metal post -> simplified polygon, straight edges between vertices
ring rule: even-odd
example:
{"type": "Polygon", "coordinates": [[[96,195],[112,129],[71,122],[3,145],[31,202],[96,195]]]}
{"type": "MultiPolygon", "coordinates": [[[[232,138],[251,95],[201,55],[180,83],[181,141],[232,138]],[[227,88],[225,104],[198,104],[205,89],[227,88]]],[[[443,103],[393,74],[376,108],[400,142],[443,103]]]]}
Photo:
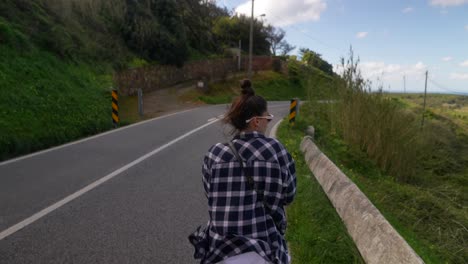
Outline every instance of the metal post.
{"type": "Polygon", "coordinates": [[[138,111],[141,118],[142,118],[144,113],[143,112],[143,93],[141,88],[139,88],[138,91],[138,111]]]}
{"type": "Polygon", "coordinates": [[[297,109],[298,101],[295,97],[294,99],[291,99],[290,110],[289,118],[289,122],[291,126],[294,126],[295,122],[295,119],[297,115],[297,109]]]}
{"type": "Polygon", "coordinates": [[[406,93],[406,76],[405,75],[403,76],[404,82],[404,93],[406,93]]]}
{"type": "Polygon", "coordinates": [[[427,86],[428,71],[426,71],[425,88],[424,98],[423,111],[422,121],[421,125],[421,129],[423,129],[425,117],[426,102],[427,86]]]}
{"type": "Polygon", "coordinates": [[[239,40],[239,44],[238,57],[238,71],[242,70],[241,69],[241,40],[239,40]]]}
{"type": "Polygon", "coordinates": [[[118,105],[118,94],[116,89],[113,89],[112,92],[112,118],[114,127],[117,127],[119,123],[118,105]]]}
{"type": "Polygon", "coordinates": [[[253,29],[254,11],[254,0],[252,0],[251,20],[250,23],[250,33],[249,52],[249,59],[248,74],[248,78],[251,79],[252,77],[252,62],[253,44],[253,29]]]}

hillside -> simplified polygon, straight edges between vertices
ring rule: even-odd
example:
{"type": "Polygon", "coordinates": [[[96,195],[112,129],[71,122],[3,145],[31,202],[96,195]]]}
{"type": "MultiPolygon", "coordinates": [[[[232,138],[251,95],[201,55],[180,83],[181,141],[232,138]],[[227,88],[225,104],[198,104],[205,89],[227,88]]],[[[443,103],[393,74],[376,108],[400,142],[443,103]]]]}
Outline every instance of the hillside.
{"type": "MultiPolygon", "coordinates": [[[[110,116],[110,91],[115,85],[114,74],[120,71],[142,66],[163,65],[182,66],[186,61],[223,57],[227,48],[237,47],[239,40],[243,42],[242,52],[248,52],[249,29],[250,19],[244,16],[230,17],[228,11],[220,8],[212,1],[143,0],[139,1],[113,0],[2,0],[0,7],[0,161],[74,140],[113,128],[110,116]]],[[[279,53],[285,55],[294,47],[283,45],[286,49],[271,50],[278,42],[286,43],[283,37],[278,38],[273,27],[255,19],[254,28],[254,55],[269,55],[279,53]]],[[[320,67],[328,71],[332,67],[323,60],[312,59],[320,55],[307,49],[312,60],[320,62],[320,67]]],[[[297,80],[293,65],[290,77],[297,80]]],[[[283,91],[275,96],[287,96],[288,92],[283,91]]],[[[208,94],[196,96],[202,98],[212,96],[208,94]]]]}
{"type": "Polygon", "coordinates": [[[217,52],[197,39],[203,27],[194,28],[205,21],[193,21],[186,23],[176,11],[185,12],[184,19],[193,19],[198,16],[197,12],[213,11],[214,15],[210,19],[217,15],[224,15],[223,11],[212,5],[189,10],[191,1],[184,2],[184,6],[176,6],[176,1],[146,1],[130,2],[122,0],[98,1],[81,0],[77,1],[53,0],[30,1],[26,0],[5,0],[0,2],[0,160],[28,153],[110,129],[112,125],[110,118],[110,93],[114,71],[145,63],[180,64],[189,58],[189,50],[194,50],[196,54],[217,52]],[[206,48],[196,51],[201,44],[206,48]],[[147,10],[148,4],[153,10],[147,10]],[[183,26],[189,24],[190,28],[183,26]],[[157,41],[153,38],[157,35],[157,41]]]}

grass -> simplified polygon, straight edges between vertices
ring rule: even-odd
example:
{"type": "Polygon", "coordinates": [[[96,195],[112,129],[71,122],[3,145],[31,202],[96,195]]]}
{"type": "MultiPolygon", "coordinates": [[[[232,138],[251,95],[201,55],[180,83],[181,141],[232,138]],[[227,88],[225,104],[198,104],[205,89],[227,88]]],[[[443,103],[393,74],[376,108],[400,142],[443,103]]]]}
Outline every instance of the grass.
{"type": "Polygon", "coordinates": [[[145,117],[141,118],[138,112],[138,96],[136,95],[134,96],[120,96],[119,99],[119,115],[120,121],[119,125],[122,126],[135,123],[142,121],[145,117]]]}
{"type": "MultiPolygon", "coordinates": [[[[301,112],[304,123],[313,124],[316,130],[316,142],[324,153],[339,166],[342,171],[352,179],[423,259],[427,263],[465,263],[468,258],[468,229],[468,214],[467,210],[468,192],[468,166],[455,169],[447,169],[447,161],[426,161],[424,171],[417,182],[409,183],[398,181],[391,175],[384,171],[364,152],[357,146],[345,142],[339,134],[328,128],[325,118],[313,110],[317,108],[307,104],[302,107],[301,112]],[[440,171],[434,170],[441,167],[446,169],[440,171]]],[[[455,145],[439,146],[439,148],[450,149],[457,146],[462,149],[456,153],[461,156],[457,162],[465,162],[468,158],[468,141],[462,138],[458,138],[455,145]]],[[[296,140],[302,135],[285,134],[284,141],[296,140]]],[[[434,116],[427,124],[429,130],[431,122],[437,121],[440,117],[434,116]]],[[[455,138],[455,134],[450,134],[455,138]]],[[[438,135],[444,137],[448,135],[438,135]]]]}
{"type": "MultiPolygon", "coordinates": [[[[468,96],[451,95],[443,94],[428,94],[426,100],[426,117],[432,118],[437,117],[448,119],[453,122],[455,126],[451,125],[459,132],[468,131],[468,96]]],[[[403,106],[421,114],[422,114],[422,107],[424,98],[424,94],[387,94],[387,96],[400,102],[403,106]]]]}
{"type": "Polygon", "coordinates": [[[10,158],[74,140],[88,135],[92,135],[111,128],[110,103],[111,76],[105,74],[105,68],[99,71],[86,64],[65,62],[50,53],[37,50],[33,47],[25,51],[19,51],[7,45],[0,45],[0,53],[3,57],[0,61],[0,160],[10,158]]]}
{"type": "Polygon", "coordinates": [[[288,222],[288,228],[286,236],[292,257],[292,263],[364,263],[354,243],[347,233],[346,229],[340,218],[321,187],[312,174],[305,162],[304,157],[299,148],[307,123],[300,115],[297,119],[296,124],[294,128],[290,128],[287,122],[283,122],[280,126],[278,132],[278,136],[281,141],[290,152],[296,162],[297,178],[297,191],[295,201],[287,208],[288,222]]]}
{"type": "MultiPolygon", "coordinates": [[[[306,90],[301,83],[296,84],[290,81],[287,76],[283,75],[283,74],[271,71],[264,71],[254,74],[252,79],[253,87],[256,93],[257,94],[263,96],[266,100],[273,101],[282,101],[297,97],[303,99],[307,98],[306,90]]],[[[196,98],[208,104],[221,104],[230,103],[234,97],[238,96],[240,93],[239,81],[244,78],[236,77],[225,81],[209,84],[207,92],[200,92],[202,91],[195,92],[191,91],[190,94],[184,95],[184,98],[192,99],[196,98]]]]}

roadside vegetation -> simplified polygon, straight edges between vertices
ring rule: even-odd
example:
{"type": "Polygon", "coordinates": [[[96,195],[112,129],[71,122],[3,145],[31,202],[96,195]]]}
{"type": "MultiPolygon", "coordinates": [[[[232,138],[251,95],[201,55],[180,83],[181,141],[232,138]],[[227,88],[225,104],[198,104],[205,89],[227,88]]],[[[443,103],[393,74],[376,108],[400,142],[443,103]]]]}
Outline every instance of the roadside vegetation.
{"type": "MultiPolygon", "coordinates": [[[[274,71],[257,72],[253,74],[252,79],[253,85],[255,92],[270,101],[282,101],[297,98],[304,100],[308,98],[311,90],[307,88],[311,80],[323,85],[328,84],[335,76],[332,69],[332,65],[322,59],[320,54],[305,48],[300,48],[300,60],[295,56],[291,56],[284,58],[287,65],[287,72],[282,72],[278,69],[274,71]]],[[[218,104],[231,102],[232,98],[240,94],[239,82],[243,77],[238,77],[210,84],[209,83],[207,91],[192,91],[186,95],[189,98],[197,98],[202,101],[209,104],[218,104]]]]}
{"type": "Polygon", "coordinates": [[[88,135],[92,135],[111,128],[112,124],[109,118],[109,111],[111,76],[107,74],[106,69],[93,68],[86,64],[65,62],[50,53],[38,50],[33,46],[27,47],[20,51],[11,46],[18,42],[28,45],[27,39],[18,32],[4,24],[0,24],[0,31],[7,31],[10,45],[0,45],[0,53],[2,57],[0,65],[0,160],[28,153],[83,137],[88,135]]]}
{"type": "MultiPolygon", "coordinates": [[[[238,45],[240,39],[242,43],[241,52],[248,52],[250,21],[248,17],[242,16],[231,17],[230,11],[219,7],[212,1],[182,1],[162,0],[158,1],[94,0],[1,0],[0,8],[0,161],[74,140],[112,128],[109,90],[114,86],[113,75],[119,71],[137,67],[156,65],[169,65],[182,66],[186,61],[233,56],[229,49],[238,45]]],[[[265,24],[260,20],[254,20],[254,55],[285,55],[294,48],[286,42],[283,30],[265,24]]],[[[132,116],[121,124],[139,120],[136,116],[132,116]]],[[[135,100],[129,100],[128,107],[135,106],[135,100]]],[[[122,106],[127,107],[127,101],[122,106]]]]}
{"type": "MultiPolygon", "coordinates": [[[[306,90],[301,82],[295,82],[288,77],[288,75],[273,71],[262,71],[255,73],[252,77],[252,81],[256,94],[263,96],[266,100],[273,101],[282,101],[297,97],[304,99],[307,97],[306,90]]],[[[240,94],[240,82],[244,77],[239,76],[223,81],[208,84],[208,88],[207,91],[195,90],[190,91],[186,94],[182,96],[187,99],[197,99],[208,104],[221,104],[230,103],[232,99],[240,94]]]]}
{"type": "Polygon", "coordinates": [[[310,171],[299,148],[309,121],[304,114],[301,108],[301,112],[296,121],[295,125],[292,129],[285,119],[281,124],[277,133],[278,137],[292,155],[296,163],[297,191],[294,202],[287,209],[288,226],[286,237],[292,258],[292,264],[328,263],[332,264],[339,263],[347,264],[352,263],[365,263],[361,257],[353,241],[347,232],[345,227],[335,209],[310,171]]]}
{"type": "MultiPolygon", "coordinates": [[[[398,231],[427,263],[465,263],[468,258],[468,213],[467,209],[468,193],[468,133],[465,114],[466,98],[449,96],[431,96],[425,115],[424,127],[421,126],[422,109],[419,105],[420,95],[409,96],[389,95],[381,93],[370,93],[369,88],[372,84],[363,80],[358,70],[358,63],[351,54],[350,59],[343,63],[343,72],[341,78],[313,80],[309,82],[309,101],[300,111],[302,122],[316,128],[316,142],[323,152],[349,176],[370,199],[398,231]],[[453,107],[447,109],[447,103],[453,107]]],[[[303,135],[305,125],[297,125],[281,138],[287,142],[303,135]]]]}

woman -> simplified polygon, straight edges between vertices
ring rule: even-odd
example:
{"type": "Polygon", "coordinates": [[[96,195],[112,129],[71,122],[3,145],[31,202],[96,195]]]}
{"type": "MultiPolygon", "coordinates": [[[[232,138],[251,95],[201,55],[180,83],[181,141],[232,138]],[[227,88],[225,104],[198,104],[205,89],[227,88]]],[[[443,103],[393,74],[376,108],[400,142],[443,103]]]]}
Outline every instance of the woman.
{"type": "Polygon", "coordinates": [[[244,264],[255,263],[290,263],[284,233],[286,226],[286,218],[284,207],[293,201],[296,189],[295,165],[291,156],[278,140],[265,137],[267,126],[273,117],[267,110],[267,102],[260,96],[256,96],[249,80],[241,81],[242,95],[234,101],[224,119],[225,122],[233,126],[236,134],[230,143],[218,143],[211,147],[205,157],[202,169],[203,175],[203,183],[208,200],[210,220],[204,228],[200,228],[188,238],[196,246],[195,258],[201,258],[201,263],[222,263],[229,264],[240,263],[244,264]]]}

